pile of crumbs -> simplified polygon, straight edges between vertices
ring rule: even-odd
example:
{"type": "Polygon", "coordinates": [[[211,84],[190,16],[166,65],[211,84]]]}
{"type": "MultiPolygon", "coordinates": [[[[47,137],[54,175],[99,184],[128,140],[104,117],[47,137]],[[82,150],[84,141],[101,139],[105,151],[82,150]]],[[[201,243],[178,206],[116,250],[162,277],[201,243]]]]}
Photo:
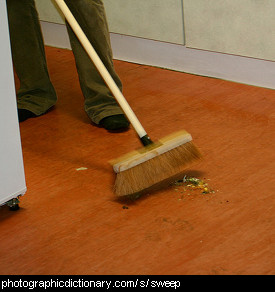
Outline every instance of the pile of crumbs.
{"type": "Polygon", "coordinates": [[[192,177],[190,177],[184,176],[184,178],[176,181],[172,184],[175,186],[175,190],[178,191],[178,190],[182,191],[195,190],[200,190],[202,194],[216,193],[215,192],[215,191],[211,189],[210,188],[208,184],[204,180],[192,177]],[[180,186],[180,190],[179,188],[180,186]]]}

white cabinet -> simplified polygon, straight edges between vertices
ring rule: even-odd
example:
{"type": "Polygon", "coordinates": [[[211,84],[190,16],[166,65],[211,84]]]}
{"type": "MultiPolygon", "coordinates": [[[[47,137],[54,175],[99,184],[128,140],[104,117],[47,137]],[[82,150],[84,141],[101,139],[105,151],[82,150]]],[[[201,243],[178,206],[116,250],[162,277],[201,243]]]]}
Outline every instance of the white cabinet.
{"type": "Polygon", "coordinates": [[[11,54],[6,5],[6,1],[0,1],[0,205],[16,201],[17,197],[24,194],[26,190],[25,176],[22,153],[20,134],[17,112],[14,79],[11,54]]]}

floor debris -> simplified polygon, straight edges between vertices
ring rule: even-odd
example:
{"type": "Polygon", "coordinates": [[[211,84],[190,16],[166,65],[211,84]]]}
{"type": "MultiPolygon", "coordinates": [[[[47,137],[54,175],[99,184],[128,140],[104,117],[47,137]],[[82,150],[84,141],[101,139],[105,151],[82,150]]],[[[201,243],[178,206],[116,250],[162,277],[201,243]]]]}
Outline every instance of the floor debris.
{"type": "Polygon", "coordinates": [[[81,167],[76,169],[78,171],[86,170],[89,169],[85,167],[81,167]]]}
{"type": "Polygon", "coordinates": [[[205,178],[204,180],[193,177],[190,177],[184,176],[184,178],[176,181],[173,184],[175,188],[176,191],[180,191],[182,193],[188,191],[188,194],[186,195],[191,195],[190,192],[190,190],[200,190],[202,195],[203,194],[215,193],[215,191],[209,187],[208,183],[205,182],[205,178]]]}

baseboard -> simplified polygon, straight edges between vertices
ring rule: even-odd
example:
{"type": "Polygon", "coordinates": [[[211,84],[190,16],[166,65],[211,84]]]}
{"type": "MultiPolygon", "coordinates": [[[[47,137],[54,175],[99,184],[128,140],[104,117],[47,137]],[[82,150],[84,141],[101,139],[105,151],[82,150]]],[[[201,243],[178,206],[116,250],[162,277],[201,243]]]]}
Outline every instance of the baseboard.
{"type": "MultiPolygon", "coordinates": [[[[267,88],[275,89],[275,62],[271,61],[207,51],[188,48],[182,45],[168,43],[123,35],[111,33],[111,40],[114,57],[114,59],[141,64],[153,66],[188,73],[217,78],[267,88]]],[[[63,48],[71,49],[65,25],[45,22],[41,22],[42,29],[46,45],[63,48]]]]}

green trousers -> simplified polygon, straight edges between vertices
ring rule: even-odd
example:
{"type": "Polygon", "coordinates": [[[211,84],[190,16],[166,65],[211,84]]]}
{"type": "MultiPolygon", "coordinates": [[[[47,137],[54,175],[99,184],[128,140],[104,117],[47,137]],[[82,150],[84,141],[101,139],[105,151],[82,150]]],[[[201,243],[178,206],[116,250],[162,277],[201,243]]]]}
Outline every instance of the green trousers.
{"type": "MultiPolygon", "coordinates": [[[[19,109],[26,109],[32,112],[36,115],[42,115],[57,103],[57,96],[48,72],[44,47],[43,37],[34,0],[7,0],[7,4],[10,34],[13,61],[15,70],[20,81],[20,87],[17,93],[17,104],[19,109]]],[[[105,117],[123,113],[120,108],[74,33],[66,22],[68,34],[75,59],[80,84],[84,98],[84,107],[86,112],[92,121],[97,124],[105,117]]],[[[102,61],[118,86],[122,91],[122,85],[118,75],[114,70],[112,53],[107,22],[104,7],[101,0],[67,0],[66,3],[96,51],[102,61]]]]}

